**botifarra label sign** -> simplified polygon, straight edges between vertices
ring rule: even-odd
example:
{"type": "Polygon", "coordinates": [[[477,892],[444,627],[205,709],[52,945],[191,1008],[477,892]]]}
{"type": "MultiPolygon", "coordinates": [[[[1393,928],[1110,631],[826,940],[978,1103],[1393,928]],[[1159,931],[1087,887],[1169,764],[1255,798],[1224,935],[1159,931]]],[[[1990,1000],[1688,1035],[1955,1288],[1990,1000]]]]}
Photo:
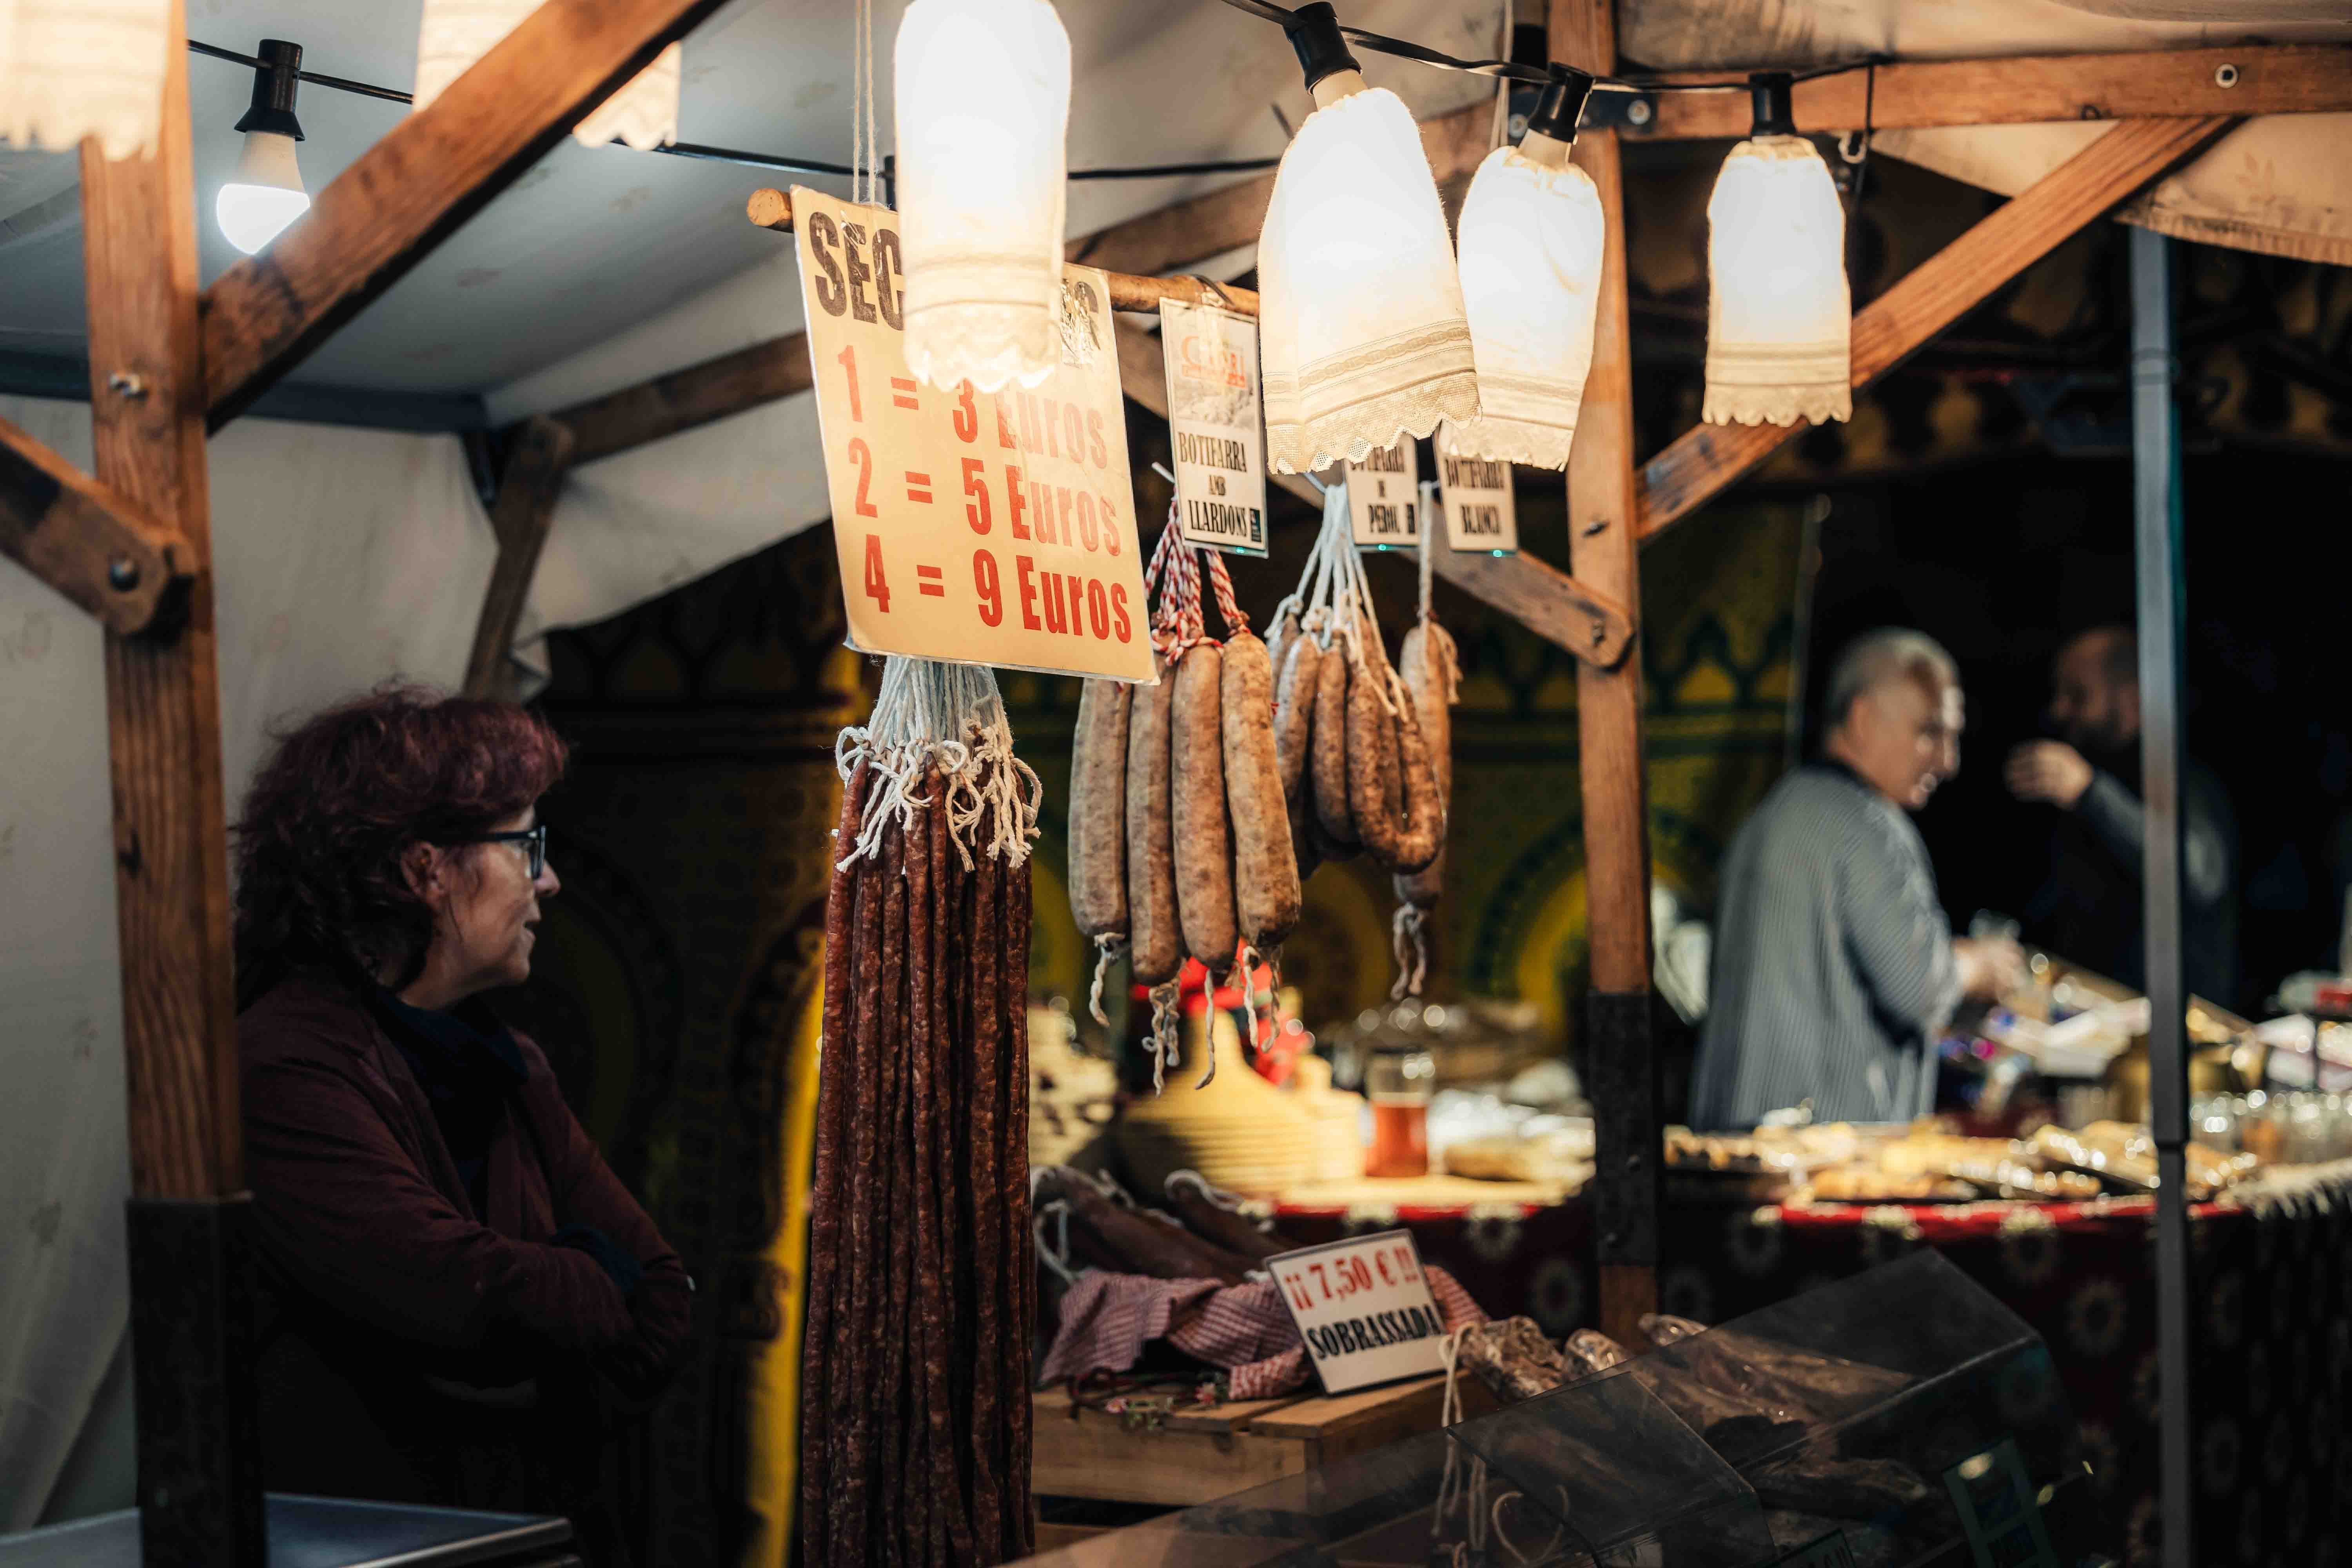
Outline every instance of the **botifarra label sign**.
{"type": "Polygon", "coordinates": [[[1255,321],[1223,309],[1168,300],[1161,303],[1161,333],[1181,536],[1188,543],[1262,557],[1267,552],[1264,441],[1255,321]]]}

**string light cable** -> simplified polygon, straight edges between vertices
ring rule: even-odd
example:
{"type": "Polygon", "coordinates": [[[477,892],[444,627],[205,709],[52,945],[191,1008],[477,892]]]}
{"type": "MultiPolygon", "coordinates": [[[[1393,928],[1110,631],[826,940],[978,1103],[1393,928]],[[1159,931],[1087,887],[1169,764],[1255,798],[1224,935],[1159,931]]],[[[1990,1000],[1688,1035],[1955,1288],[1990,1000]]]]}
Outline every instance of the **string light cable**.
{"type": "MultiPolygon", "coordinates": [[[[1754,91],[1753,73],[1749,81],[1690,82],[1647,76],[1619,77],[1577,72],[1561,66],[1531,66],[1498,59],[1463,59],[1425,47],[1340,24],[1339,30],[1347,40],[1377,52],[1435,68],[1542,89],[1558,88],[1565,82],[1587,84],[1585,90],[1622,93],[1754,91]]],[[[650,151],[671,156],[727,163],[780,173],[852,177],[856,171],[848,164],[676,141],[650,151]]],[[[1069,170],[1071,180],[1139,180],[1262,172],[1279,166],[1280,155],[1267,157],[1181,162],[1069,170]]],[[[304,83],[384,101],[411,104],[414,95],[399,89],[309,70],[289,73],[304,83]]],[[[1307,22],[1303,15],[1318,7],[1285,8],[1264,0],[1224,0],[1229,5],[1292,31],[1307,22]]],[[[1771,74],[1793,83],[1874,67],[1884,59],[1874,55],[1864,58],[1771,74]]],[[[258,70],[268,69],[273,62],[190,38],[191,52],[258,70]]],[[[884,184],[893,184],[891,159],[884,159],[884,184]]]]}

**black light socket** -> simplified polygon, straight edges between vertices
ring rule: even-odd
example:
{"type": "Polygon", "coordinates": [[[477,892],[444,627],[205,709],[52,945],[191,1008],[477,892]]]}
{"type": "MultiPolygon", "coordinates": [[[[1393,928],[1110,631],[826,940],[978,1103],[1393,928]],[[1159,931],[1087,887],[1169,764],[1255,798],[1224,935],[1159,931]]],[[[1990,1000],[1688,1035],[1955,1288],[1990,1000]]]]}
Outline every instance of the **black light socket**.
{"type": "Polygon", "coordinates": [[[1786,71],[1753,72],[1749,77],[1753,119],[1750,136],[1796,135],[1792,104],[1793,75],[1786,71]]]}
{"type": "Polygon", "coordinates": [[[294,112],[302,52],[299,45],[283,39],[261,40],[251,105],[234,129],[240,132],[263,132],[285,135],[297,142],[306,139],[294,112]]]}
{"type": "Polygon", "coordinates": [[[1360,65],[1348,48],[1333,6],[1325,0],[1315,0],[1296,9],[1284,26],[1304,72],[1305,85],[1310,92],[1320,80],[1341,72],[1360,70],[1360,65]]]}
{"type": "Polygon", "coordinates": [[[1527,124],[1527,130],[1566,143],[1573,143],[1583,106],[1595,82],[1593,76],[1555,62],[1547,65],[1552,79],[1543,89],[1527,124]]]}

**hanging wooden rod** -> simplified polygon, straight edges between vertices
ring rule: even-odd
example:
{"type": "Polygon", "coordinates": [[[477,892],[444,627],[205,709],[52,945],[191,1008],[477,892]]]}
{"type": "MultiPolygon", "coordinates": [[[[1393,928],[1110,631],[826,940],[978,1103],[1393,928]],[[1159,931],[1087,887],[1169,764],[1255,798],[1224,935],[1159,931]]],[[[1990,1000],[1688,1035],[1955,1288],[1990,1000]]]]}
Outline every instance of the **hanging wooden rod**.
{"type": "MultiPolygon", "coordinates": [[[[1255,318],[1259,314],[1258,292],[1239,286],[1216,284],[1198,277],[1166,279],[1107,270],[1112,308],[1122,310],[1156,312],[1163,300],[1219,305],[1244,316],[1255,318]]],[[[755,190],[746,205],[749,217],[755,226],[780,232],[792,232],[793,222],[789,193],[772,188],[755,190]]]]}

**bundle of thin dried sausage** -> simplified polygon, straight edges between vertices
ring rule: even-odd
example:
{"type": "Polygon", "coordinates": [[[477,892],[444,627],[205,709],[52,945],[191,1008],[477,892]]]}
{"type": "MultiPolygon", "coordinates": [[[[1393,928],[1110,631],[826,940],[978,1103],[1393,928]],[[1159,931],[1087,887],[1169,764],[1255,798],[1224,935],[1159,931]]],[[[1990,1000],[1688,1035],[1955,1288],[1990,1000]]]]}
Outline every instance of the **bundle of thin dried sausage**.
{"type": "Polygon", "coordinates": [[[1031,1553],[1029,1394],[1034,1300],[1028,1234],[1026,977],[1030,927],[1028,851],[1036,809],[1034,776],[1013,756],[987,671],[891,659],[872,725],[853,737],[827,907],[824,1008],[802,1402],[802,1562],[831,1568],[891,1563],[988,1565],[1031,1553]],[[913,734],[911,713],[975,711],[991,717],[961,737],[913,734]],[[927,707],[906,699],[924,680],[944,696],[927,707]],[[980,810],[950,822],[950,792],[980,810]]]}

